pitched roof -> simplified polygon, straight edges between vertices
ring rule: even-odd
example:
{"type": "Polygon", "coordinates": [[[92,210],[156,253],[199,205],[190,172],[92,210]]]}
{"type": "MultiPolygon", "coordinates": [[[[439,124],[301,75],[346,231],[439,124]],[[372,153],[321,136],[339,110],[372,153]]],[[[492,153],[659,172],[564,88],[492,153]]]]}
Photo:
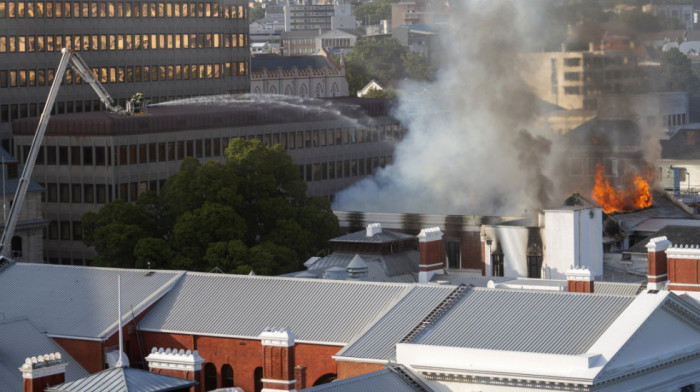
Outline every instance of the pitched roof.
{"type": "Polygon", "coordinates": [[[211,274],[190,272],[144,317],[139,327],[144,331],[167,332],[256,339],[265,327],[282,326],[290,328],[299,341],[343,345],[350,341],[371,322],[386,311],[413,289],[414,285],[405,284],[252,276],[211,274]],[[255,311],[255,317],[250,317],[251,311],[255,311]]]}
{"type": "Polygon", "coordinates": [[[498,350],[574,355],[584,353],[633,300],[635,296],[592,295],[584,293],[529,291],[473,288],[443,316],[432,324],[423,335],[417,337],[414,343],[429,345],[498,350]]]}
{"type": "Polygon", "coordinates": [[[7,317],[25,317],[40,331],[45,332],[50,336],[67,336],[89,339],[103,339],[116,332],[118,320],[116,316],[117,290],[117,276],[122,275],[122,305],[123,317],[126,321],[132,317],[132,308],[134,314],[138,314],[152,304],[170,288],[184,273],[177,271],[154,271],[54,265],[46,264],[16,263],[3,269],[0,273],[0,303],[0,312],[7,317]],[[22,300],[9,300],[21,296],[22,300]]]}
{"type": "Polygon", "coordinates": [[[700,244],[700,227],[668,225],[644,239],[638,242],[633,246],[622,252],[624,253],[637,254],[644,254],[648,253],[646,246],[650,239],[661,236],[666,236],[669,241],[674,244],[686,244],[693,245],[700,244]]]}
{"type": "Polygon", "coordinates": [[[81,379],[60,384],[46,389],[47,392],[162,392],[178,390],[197,385],[196,381],[182,379],[164,375],[153,373],[143,370],[126,367],[118,367],[108,369],[81,379]]]}
{"type": "Polygon", "coordinates": [[[396,359],[395,345],[405,337],[437,306],[451,293],[455,290],[455,286],[442,286],[426,287],[416,286],[386,313],[382,316],[360,335],[358,339],[348,345],[335,356],[342,358],[366,358],[378,360],[392,360],[396,359]]]}
{"type": "Polygon", "coordinates": [[[22,392],[22,374],[18,369],[24,362],[26,358],[30,357],[59,352],[66,363],[65,379],[72,381],[89,375],[90,374],[60,346],[52,339],[41,333],[25,319],[16,319],[0,322],[0,390],[7,392],[22,392]]]}
{"type": "MultiPolygon", "coordinates": [[[[407,283],[416,282],[416,275],[419,269],[420,254],[414,250],[408,250],[398,253],[381,255],[367,254],[360,254],[368,269],[368,280],[375,282],[402,282],[407,283]]],[[[355,254],[341,253],[334,253],[318,259],[312,264],[308,265],[308,270],[303,272],[290,274],[285,276],[306,277],[322,277],[324,272],[329,269],[335,267],[348,268],[355,254]]]]}
{"type": "Polygon", "coordinates": [[[651,207],[631,212],[618,212],[607,214],[607,217],[617,222],[619,226],[623,231],[628,232],[635,230],[637,226],[650,219],[655,218],[674,218],[693,219],[692,215],[683,209],[683,207],[670,196],[664,192],[663,193],[653,192],[653,203],[651,207]]]}
{"type": "Polygon", "coordinates": [[[696,159],[700,158],[700,129],[679,129],[669,140],[661,140],[662,152],[662,159],[696,159]],[[688,139],[695,140],[693,144],[688,143],[688,139]]]}
{"type": "Polygon", "coordinates": [[[301,391],[312,392],[326,391],[331,392],[355,392],[378,391],[405,392],[428,392],[433,390],[422,382],[405,367],[398,365],[376,371],[347,379],[337,380],[331,383],[321,385],[301,390],[301,391]]]}
{"type": "Polygon", "coordinates": [[[329,68],[334,69],[335,67],[325,56],[317,55],[308,55],[306,56],[274,56],[252,57],[251,60],[251,72],[258,72],[264,70],[273,71],[279,68],[286,70],[294,68],[301,70],[311,67],[313,69],[319,70],[323,68],[329,68]]]}
{"type": "Polygon", "coordinates": [[[603,120],[595,118],[566,133],[562,137],[567,144],[578,146],[599,146],[603,147],[618,146],[641,146],[641,132],[639,127],[635,122],[628,120],[603,120]]]}
{"type": "Polygon", "coordinates": [[[329,240],[333,243],[343,242],[362,243],[388,243],[396,241],[401,241],[405,240],[416,239],[416,236],[389,230],[382,230],[381,232],[377,233],[370,237],[368,237],[365,230],[350,233],[329,240]]]}

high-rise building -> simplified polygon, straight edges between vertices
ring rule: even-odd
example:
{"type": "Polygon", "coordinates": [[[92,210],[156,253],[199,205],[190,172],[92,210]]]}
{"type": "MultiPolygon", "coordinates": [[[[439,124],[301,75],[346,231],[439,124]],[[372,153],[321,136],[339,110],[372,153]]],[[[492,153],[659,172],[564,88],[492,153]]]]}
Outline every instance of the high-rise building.
{"type": "Polygon", "coordinates": [[[339,0],[331,4],[324,4],[310,5],[306,4],[294,5],[288,5],[284,7],[285,31],[310,30],[355,29],[356,25],[351,4],[346,4],[343,0],[339,0]]]}
{"type": "MultiPolygon", "coordinates": [[[[190,96],[249,92],[248,5],[244,0],[140,1],[93,0],[89,1],[0,1],[0,136],[6,149],[10,152],[11,121],[18,118],[38,116],[42,111],[63,46],[78,51],[111,95],[121,104],[138,91],[153,103],[190,96]]],[[[100,103],[92,90],[69,70],[66,74],[53,113],[70,113],[100,110],[100,103]]]]}

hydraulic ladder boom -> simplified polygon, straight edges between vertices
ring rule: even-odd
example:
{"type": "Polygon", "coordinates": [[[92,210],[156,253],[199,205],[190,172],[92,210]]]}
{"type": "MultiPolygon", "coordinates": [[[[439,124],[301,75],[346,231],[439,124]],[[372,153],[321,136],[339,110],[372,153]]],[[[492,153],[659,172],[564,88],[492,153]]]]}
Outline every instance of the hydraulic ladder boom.
{"type": "Polygon", "coordinates": [[[70,65],[74,71],[91,86],[105,106],[107,110],[122,115],[132,114],[116,104],[104,87],[95,77],[91,70],[80,56],[71,50],[63,48],[61,58],[46,102],[39,121],[18,185],[15,195],[0,243],[0,258],[10,258],[11,242],[19,218],[35,163],[54,104],[62,81],[67,68],[70,65]]]}

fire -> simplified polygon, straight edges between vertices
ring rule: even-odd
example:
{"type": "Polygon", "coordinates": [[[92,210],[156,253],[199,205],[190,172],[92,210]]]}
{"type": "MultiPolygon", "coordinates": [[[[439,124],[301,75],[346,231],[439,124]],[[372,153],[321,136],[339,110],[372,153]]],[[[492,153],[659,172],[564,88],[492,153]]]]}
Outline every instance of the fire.
{"type": "Polygon", "coordinates": [[[603,171],[603,165],[600,163],[596,164],[597,172],[595,178],[595,185],[592,191],[591,197],[602,207],[605,213],[620,212],[628,212],[652,206],[652,198],[648,182],[640,176],[633,174],[633,181],[628,190],[624,190],[616,191],[610,184],[609,180],[604,178],[603,171]]]}

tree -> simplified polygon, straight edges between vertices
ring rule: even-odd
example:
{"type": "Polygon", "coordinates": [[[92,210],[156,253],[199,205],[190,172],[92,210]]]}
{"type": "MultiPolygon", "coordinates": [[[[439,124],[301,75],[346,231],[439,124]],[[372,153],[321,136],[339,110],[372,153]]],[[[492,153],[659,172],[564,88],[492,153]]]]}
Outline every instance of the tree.
{"type": "Polygon", "coordinates": [[[432,80],[432,71],[426,59],[419,55],[411,52],[395,38],[378,40],[359,40],[353,50],[345,57],[346,71],[346,77],[349,85],[350,95],[353,95],[373,79],[381,81],[401,80],[406,78],[414,80],[432,80]]]}
{"type": "Polygon", "coordinates": [[[361,22],[363,26],[370,25],[375,25],[379,24],[381,20],[391,20],[391,5],[392,1],[388,0],[376,0],[372,2],[359,4],[354,7],[354,13],[357,20],[361,22]]]}
{"type": "Polygon", "coordinates": [[[107,204],[96,213],[89,212],[84,215],[84,242],[89,246],[94,246],[98,254],[94,265],[120,267],[157,268],[209,271],[214,268],[233,273],[279,274],[300,270],[302,262],[328,247],[328,240],[339,233],[338,222],[325,198],[306,197],[306,184],[300,177],[298,169],[286,152],[280,146],[266,147],[256,140],[233,139],[226,150],[227,164],[212,161],[202,164],[194,158],[187,158],[182,162],[180,171],[167,180],[159,196],[152,192],[142,193],[133,205],[120,200],[107,204]]]}
{"type": "Polygon", "coordinates": [[[700,92],[700,81],[697,76],[693,73],[690,59],[676,48],[673,48],[662,54],[661,59],[661,63],[659,73],[661,88],[666,91],[685,91],[693,93],[700,92]]]}
{"type": "Polygon", "coordinates": [[[390,86],[382,90],[376,89],[371,89],[363,96],[367,98],[388,99],[396,99],[397,95],[396,91],[390,86]]]}
{"type": "Polygon", "coordinates": [[[266,13],[265,9],[260,5],[256,5],[255,7],[251,8],[250,9],[248,14],[249,16],[249,22],[254,22],[258,20],[262,19],[265,17],[266,13]]]}

